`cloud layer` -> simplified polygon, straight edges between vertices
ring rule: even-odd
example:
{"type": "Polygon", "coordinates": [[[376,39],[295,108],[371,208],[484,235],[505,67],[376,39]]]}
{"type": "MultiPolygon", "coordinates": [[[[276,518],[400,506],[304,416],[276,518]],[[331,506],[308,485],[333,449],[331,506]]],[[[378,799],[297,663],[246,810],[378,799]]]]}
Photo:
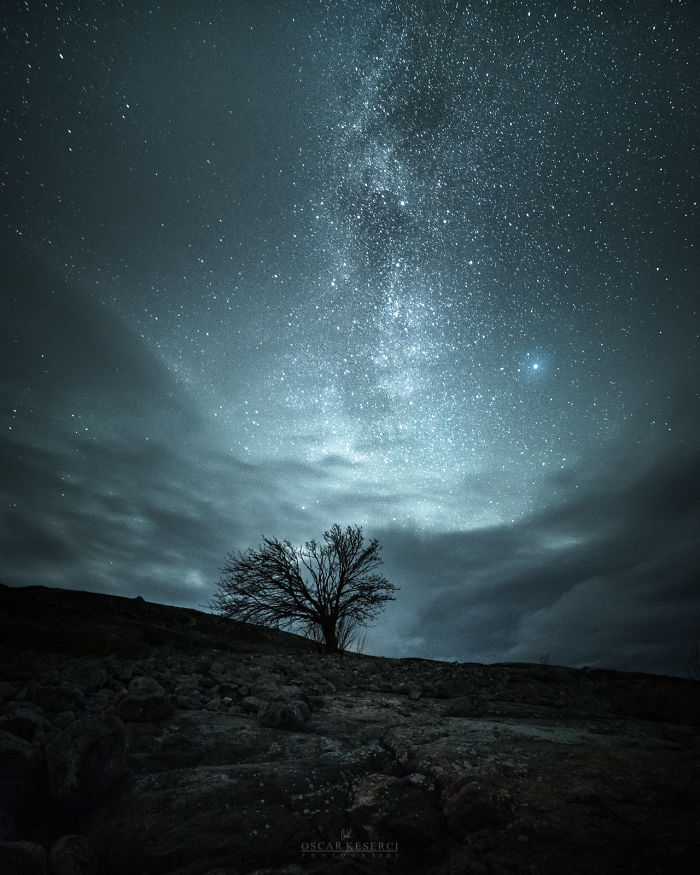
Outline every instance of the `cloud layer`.
{"type": "Polygon", "coordinates": [[[551,488],[559,497],[544,509],[515,523],[460,533],[424,536],[388,531],[383,535],[394,575],[403,582],[403,606],[397,609],[403,634],[392,638],[391,652],[402,655],[408,650],[436,658],[484,661],[535,661],[546,656],[554,662],[572,665],[610,666],[628,670],[679,673],[700,630],[700,607],[697,589],[700,572],[697,533],[700,528],[700,452],[689,449],[638,466],[640,459],[610,456],[604,477],[593,479],[587,471],[566,471],[551,488]]]}

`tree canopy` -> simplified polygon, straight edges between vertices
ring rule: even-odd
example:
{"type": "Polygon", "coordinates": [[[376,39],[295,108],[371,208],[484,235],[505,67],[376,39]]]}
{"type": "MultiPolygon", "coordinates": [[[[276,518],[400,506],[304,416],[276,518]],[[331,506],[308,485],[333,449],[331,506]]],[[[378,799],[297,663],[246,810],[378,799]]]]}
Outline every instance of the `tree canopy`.
{"type": "Polygon", "coordinates": [[[358,629],[374,619],[398,589],[376,570],[382,563],[377,539],[365,540],[361,527],[334,525],[323,533],[322,541],[309,540],[300,548],[287,541],[265,537],[259,548],[229,554],[211,604],[213,610],[229,618],[277,628],[299,629],[317,640],[322,640],[329,652],[337,652],[347,647],[358,629]]]}

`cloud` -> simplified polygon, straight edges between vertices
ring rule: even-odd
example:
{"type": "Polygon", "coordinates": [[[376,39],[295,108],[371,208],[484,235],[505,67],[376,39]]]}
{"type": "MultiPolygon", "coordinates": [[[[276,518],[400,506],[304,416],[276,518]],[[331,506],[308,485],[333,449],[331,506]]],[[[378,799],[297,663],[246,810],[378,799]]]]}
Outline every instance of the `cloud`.
{"type": "Polygon", "coordinates": [[[179,383],[143,340],[115,315],[69,283],[32,252],[5,258],[4,271],[11,315],[3,325],[3,379],[0,398],[13,427],[0,437],[0,467],[3,471],[0,546],[4,560],[1,580],[10,585],[40,584],[110,592],[199,607],[208,602],[226,553],[258,542],[262,534],[276,534],[300,542],[319,533],[336,519],[337,496],[346,489],[349,467],[339,458],[327,458],[314,465],[283,458],[252,464],[223,449],[225,436],[186,387],[179,383]]]}
{"type": "Polygon", "coordinates": [[[202,604],[202,580],[214,580],[225,552],[277,515],[270,508],[284,506],[274,482],[276,473],[251,466],[220,450],[221,442],[193,400],[142,340],[108,310],[65,281],[31,253],[23,253],[3,264],[10,314],[3,327],[3,381],[0,391],[2,406],[11,413],[12,428],[0,439],[0,465],[3,471],[1,544],[4,558],[3,581],[9,584],[44,584],[142,595],[171,603],[202,604]]]}
{"type": "Polygon", "coordinates": [[[449,534],[419,535],[413,532],[388,530],[381,533],[388,576],[402,583],[401,605],[393,606],[395,629],[381,621],[371,641],[385,637],[392,655],[421,655],[434,658],[482,661],[535,661],[544,654],[559,663],[678,673],[693,641],[700,635],[700,599],[697,593],[700,565],[696,534],[700,527],[700,453],[683,449],[648,463],[646,467],[619,464],[613,457],[605,479],[587,479],[584,472],[568,471],[567,486],[553,505],[514,524],[449,534]]]}
{"type": "Polygon", "coordinates": [[[700,455],[695,448],[695,398],[672,399],[674,440],[626,441],[623,434],[588,460],[544,479],[538,488],[542,509],[502,523],[488,509],[510,482],[517,492],[517,471],[503,476],[486,472],[445,484],[452,502],[466,507],[473,526],[461,531],[442,531],[440,484],[424,482],[410,469],[396,486],[340,455],[327,455],[312,463],[279,456],[254,465],[225,450],[226,438],[198,402],[139,337],[110,312],[44,266],[26,258],[7,265],[9,318],[4,321],[2,401],[13,427],[0,437],[2,580],[9,585],[41,584],[110,592],[197,607],[207,604],[226,553],[257,544],[264,533],[300,542],[319,535],[334,522],[359,523],[382,544],[387,578],[402,588],[366,639],[369,653],[478,661],[535,660],[547,653],[553,662],[678,673],[700,633],[699,560],[696,544],[700,521],[700,455]],[[421,506],[424,521],[435,508],[433,529],[406,526],[407,509],[421,506]]]}

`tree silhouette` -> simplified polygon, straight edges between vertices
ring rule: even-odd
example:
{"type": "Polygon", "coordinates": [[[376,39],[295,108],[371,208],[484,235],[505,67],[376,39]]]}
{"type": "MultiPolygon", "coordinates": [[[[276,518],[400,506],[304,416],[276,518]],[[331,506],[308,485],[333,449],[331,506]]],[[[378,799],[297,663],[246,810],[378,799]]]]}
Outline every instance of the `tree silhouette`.
{"type": "Polygon", "coordinates": [[[226,617],[266,626],[302,630],[316,641],[323,641],[328,652],[336,653],[346,648],[359,627],[374,619],[398,589],[375,570],[381,563],[379,543],[375,538],[366,543],[360,526],[347,526],[344,531],[337,523],[323,534],[323,542],[307,541],[303,547],[295,547],[288,541],[265,537],[260,548],[229,554],[211,604],[212,609],[226,617]]]}

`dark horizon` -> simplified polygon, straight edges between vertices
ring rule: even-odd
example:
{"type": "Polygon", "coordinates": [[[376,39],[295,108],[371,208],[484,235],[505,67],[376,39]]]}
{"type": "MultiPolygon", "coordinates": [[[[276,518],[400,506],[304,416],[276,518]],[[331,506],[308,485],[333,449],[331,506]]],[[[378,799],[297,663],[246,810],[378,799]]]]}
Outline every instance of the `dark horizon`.
{"type": "Polygon", "coordinates": [[[420,3],[404,0],[243,3],[99,4],[92,13],[77,2],[9,6],[2,35],[6,146],[0,159],[2,318],[2,579],[9,586],[44,585],[111,593],[199,609],[209,601],[227,552],[257,545],[264,534],[303,543],[335,524],[358,524],[381,543],[385,576],[402,589],[367,636],[368,653],[470,662],[538,662],[679,675],[700,635],[700,474],[697,288],[697,53],[693,40],[700,17],[690,1],[641,9],[601,2],[565,10],[554,2],[420,3]]]}

